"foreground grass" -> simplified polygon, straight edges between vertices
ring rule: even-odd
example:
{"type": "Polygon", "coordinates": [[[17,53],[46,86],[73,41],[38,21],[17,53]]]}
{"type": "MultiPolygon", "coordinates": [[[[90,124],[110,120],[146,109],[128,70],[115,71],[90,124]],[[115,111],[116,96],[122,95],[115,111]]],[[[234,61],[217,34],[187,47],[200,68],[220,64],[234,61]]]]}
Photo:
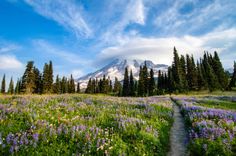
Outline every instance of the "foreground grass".
{"type": "Polygon", "coordinates": [[[157,98],[153,97],[147,98],[118,98],[101,95],[97,96],[81,95],[55,95],[33,96],[28,95],[26,96],[8,96],[0,97],[0,155],[42,155],[46,153],[50,155],[122,155],[166,155],[169,148],[169,133],[173,121],[172,116],[172,105],[170,99],[165,97],[157,98]]]}

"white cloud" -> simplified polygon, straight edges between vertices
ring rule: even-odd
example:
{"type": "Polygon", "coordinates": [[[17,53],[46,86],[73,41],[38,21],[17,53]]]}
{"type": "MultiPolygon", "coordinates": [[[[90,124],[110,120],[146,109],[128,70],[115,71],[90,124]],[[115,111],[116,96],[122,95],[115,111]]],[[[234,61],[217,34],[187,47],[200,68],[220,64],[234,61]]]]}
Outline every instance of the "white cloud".
{"type": "Polygon", "coordinates": [[[20,47],[20,46],[14,43],[10,43],[10,42],[4,40],[0,40],[0,54],[3,53],[12,52],[19,49],[20,47]]]}
{"type": "Polygon", "coordinates": [[[173,2],[171,6],[166,10],[163,9],[162,13],[158,14],[154,22],[160,31],[165,34],[179,34],[181,35],[199,31],[204,33],[206,28],[209,33],[209,30],[220,29],[225,29],[230,28],[235,21],[235,17],[236,13],[235,11],[236,7],[236,4],[234,0],[223,1],[221,0],[215,0],[209,3],[200,1],[184,0],[180,2],[178,1],[173,2]],[[193,9],[186,13],[181,13],[181,8],[188,7],[185,5],[193,5],[193,9]]]}
{"type": "Polygon", "coordinates": [[[18,69],[22,69],[23,65],[15,56],[7,55],[0,55],[0,70],[11,70],[18,69]]]}
{"type": "Polygon", "coordinates": [[[88,37],[92,35],[92,31],[89,27],[85,20],[82,16],[81,14],[82,10],[81,9],[74,1],[70,0],[63,1],[63,0],[56,1],[52,0],[25,0],[26,3],[34,8],[35,11],[39,13],[39,14],[55,21],[66,28],[67,29],[74,32],[76,35],[78,37],[82,35],[86,37],[88,37]]]}
{"type": "Polygon", "coordinates": [[[145,24],[145,8],[142,0],[131,0],[127,7],[123,16],[123,18],[121,22],[125,23],[123,24],[125,25],[131,23],[131,22],[143,25],[145,24]]]}
{"type": "MultiPolygon", "coordinates": [[[[114,43],[118,43],[123,42],[124,37],[123,32],[126,27],[130,24],[136,23],[137,24],[141,25],[145,25],[146,9],[144,5],[143,0],[131,0],[126,3],[128,3],[126,7],[125,7],[122,15],[120,19],[110,27],[108,27],[107,31],[102,35],[101,40],[102,42],[107,43],[105,42],[113,44],[114,43]]],[[[135,31],[134,30],[130,32],[131,34],[135,31]]],[[[125,3],[124,5],[126,5],[125,3]]]]}
{"type": "MultiPolygon", "coordinates": [[[[228,54],[226,55],[230,56],[232,61],[236,58],[236,53],[231,49],[235,49],[236,37],[236,29],[231,29],[218,32],[214,32],[198,37],[192,36],[186,35],[188,36],[179,37],[157,38],[150,38],[138,37],[130,38],[126,43],[116,46],[106,48],[102,50],[98,57],[102,60],[107,60],[117,58],[124,58],[145,59],[152,60],[157,63],[166,64],[171,64],[173,56],[173,48],[175,45],[180,55],[181,54],[193,54],[197,58],[201,57],[205,50],[211,52],[216,51],[223,55],[228,54]]],[[[222,62],[227,67],[232,65],[225,62],[223,57],[222,62]]]]}

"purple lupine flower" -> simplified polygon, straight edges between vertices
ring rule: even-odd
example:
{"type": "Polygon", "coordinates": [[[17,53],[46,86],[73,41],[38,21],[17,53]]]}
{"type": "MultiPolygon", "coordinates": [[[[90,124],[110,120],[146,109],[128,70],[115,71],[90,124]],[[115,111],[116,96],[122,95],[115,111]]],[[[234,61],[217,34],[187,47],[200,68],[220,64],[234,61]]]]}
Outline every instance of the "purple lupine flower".
{"type": "Polygon", "coordinates": [[[14,146],[11,146],[9,150],[10,153],[12,154],[14,151],[14,146]]]}
{"type": "Polygon", "coordinates": [[[29,143],[29,141],[27,137],[26,138],[25,136],[24,141],[27,146],[29,143]]]}
{"type": "Polygon", "coordinates": [[[13,134],[11,133],[10,132],[7,136],[6,140],[9,145],[13,137],[13,134]]]}
{"type": "Polygon", "coordinates": [[[34,135],[32,136],[35,142],[38,142],[39,138],[39,134],[38,133],[34,133],[36,134],[32,134],[34,135]]]}
{"type": "Polygon", "coordinates": [[[18,142],[19,137],[18,136],[14,138],[13,141],[13,145],[16,146],[18,142]]]}

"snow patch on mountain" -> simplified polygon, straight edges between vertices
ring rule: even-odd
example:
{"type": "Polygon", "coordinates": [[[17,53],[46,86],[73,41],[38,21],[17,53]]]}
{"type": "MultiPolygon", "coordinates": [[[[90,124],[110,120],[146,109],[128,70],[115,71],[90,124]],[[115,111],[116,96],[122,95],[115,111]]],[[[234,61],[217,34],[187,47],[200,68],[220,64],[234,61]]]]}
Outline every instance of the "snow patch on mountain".
{"type": "MultiPolygon", "coordinates": [[[[116,59],[109,64],[99,70],[92,73],[90,73],[84,76],[77,79],[76,82],[79,82],[82,89],[87,87],[87,84],[90,78],[95,78],[99,79],[103,78],[103,75],[110,78],[113,82],[115,79],[116,76],[120,82],[121,80],[122,82],[124,75],[125,69],[127,66],[129,71],[132,70],[134,78],[137,80],[138,80],[140,67],[144,65],[144,61],[142,60],[138,60],[120,59],[116,59]]],[[[168,66],[169,65],[159,64],[155,64],[151,61],[150,60],[146,60],[146,64],[149,70],[151,67],[154,71],[154,76],[157,77],[159,69],[160,70],[164,72],[167,72],[168,66]]]]}

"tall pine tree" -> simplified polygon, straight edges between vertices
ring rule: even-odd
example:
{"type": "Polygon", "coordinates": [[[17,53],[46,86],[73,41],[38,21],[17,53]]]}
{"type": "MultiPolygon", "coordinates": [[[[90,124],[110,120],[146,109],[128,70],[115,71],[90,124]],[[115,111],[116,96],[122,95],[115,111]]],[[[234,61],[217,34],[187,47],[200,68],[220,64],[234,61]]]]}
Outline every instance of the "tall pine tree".
{"type": "Polygon", "coordinates": [[[149,85],[148,92],[149,92],[149,96],[153,96],[155,91],[155,85],[154,72],[152,68],[150,71],[149,85]]]}
{"type": "Polygon", "coordinates": [[[211,57],[207,54],[209,53],[204,53],[203,63],[203,67],[205,71],[205,78],[207,81],[209,91],[211,92],[217,89],[219,85],[216,77],[213,70],[211,64],[210,66],[211,62],[211,57]]]}
{"type": "Polygon", "coordinates": [[[34,65],[33,67],[34,62],[33,61],[29,61],[26,66],[26,68],[22,78],[22,89],[23,93],[30,94],[32,94],[34,91],[36,86],[35,84],[35,80],[34,65]]]}
{"type": "Polygon", "coordinates": [[[183,86],[184,89],[182,90],[187,91],[188,91],[188,87],[187,74],[186,76],[187,71],[186,67],[186,63],[184,55],[181,55],[180,60],[180,68],[181,72],[182,76],[181,74],[183,85],[183,86]]]}
{"type": "Polygon", "coordinates": [[[22,81],[18,79],[15,87],[15,94],[20,94],[20,81],[22,81]]]}
{"type": "Polygon", "coordinates": [[[2,79],[1,88],[1,93],[4,94],[5,94],[6,90],[5,88],[6,88],[5,75],[5,73],[2,79]]]}
{"type": "Polygon", "coordinates": [[[8,94],[14,94],[14,84],[12,76],[11,78],[8,89],[8,94]]]}
{"type": "Polygon", "coordinates": [[[115,78],[114,87],[113,91],[115,95],[119,95],[121,91],[122,86],[121,85],[121,84],[118,80],[116,76],[115,78]]]}
{"type": "Polygon", "coordinates": [[[123,83],[123,88],[122,95],[124,96],[128,96],[129,94],[129,80],[128,69],[126,66],[125,71],[123,83]]]}
{"type": "Polygon", "coordinates": [[[41,94],[42,92],[42,88],[43,90],[42,85],[42,76],[38,68],[34,67],[35,82],[33,83],[35,83],[35,87],[33,93],[41,94]]]}
{"type": "Polygon", "coordinates": [[[58,74],[56,77],[56,81],[54,85],[54,93],[59,94],[61,93],[61,82],[58,74]]]}
{"type": "Polygon", "coordinates": [[[141,65],[140,67],[139,75],[138,86],[138,96],[144,96],[144,82],[143,69],[141,65]]]}
{"type": "Polygon", "coordinates": [[[49,61],[49,65],[48,69],[49,67],[48,72],[48,86],[49,88],[48,89],[49,93],[52,93],[53,89],[53,66],[52,61],[49,61]]]}
{"type": "Polygon", "coordinates": [[[202,90],[206,89],[207,85],[205,80],[203,76],[203,72],[201,66],[201,61],[200,64],[197,60],[197,70],[196,68],[197,72],[197,88],[198,90],[202,90]]]}
{"type": "Polygon", "coordinates": [[[196,90],[197,88],[197,77],[196,68],[193,56],[190,57],[189,55],[186,55],[187,69],[187,79],[189,90],[196,90]]]}
{"type": "Polygon", "coordinates": [[[147,67],[146,61],[145,61],[143,69],[143,75],[144,89],[144,95],[147,96],[148,96],[149,81],[149,75],[147,67]]]}
{"type": "Polygon", "coordinates": [[[217,78],[219,84],[221,89],[224,90],[227,88],[228,84],[228,78],[225,72],[219,57],[217,52],[215,50],[213,60],[213,69],[217,78]]]}
{"type": "Polygon", "coordinates": [[[135,92],[134,79],[133,74],[131,69],[130,74],[129,80],[130,78],[129,83],[129,93],[130,91],[129,95],[131,96],[135,96],[135,92]]]}
{"type": "Polygon", "coordinates": [[[174,48],[174,53],[173,51],[174,56],[174,60],[172,64],[172,73],[174,82],[173,84],[173,88],[177,93],[179,92],[183,92],[184,89],[183,84],[182,76],[183,74],[181,72],[180,61],[178,53],[175,47],[174,48]]]}
{"type": "Polygon", "coordinates": [[[228,89],[231,90],[232,90],[232,87],[236,87],[236,63],[234,60],[234,71],[229,84],[228,89]]]}

